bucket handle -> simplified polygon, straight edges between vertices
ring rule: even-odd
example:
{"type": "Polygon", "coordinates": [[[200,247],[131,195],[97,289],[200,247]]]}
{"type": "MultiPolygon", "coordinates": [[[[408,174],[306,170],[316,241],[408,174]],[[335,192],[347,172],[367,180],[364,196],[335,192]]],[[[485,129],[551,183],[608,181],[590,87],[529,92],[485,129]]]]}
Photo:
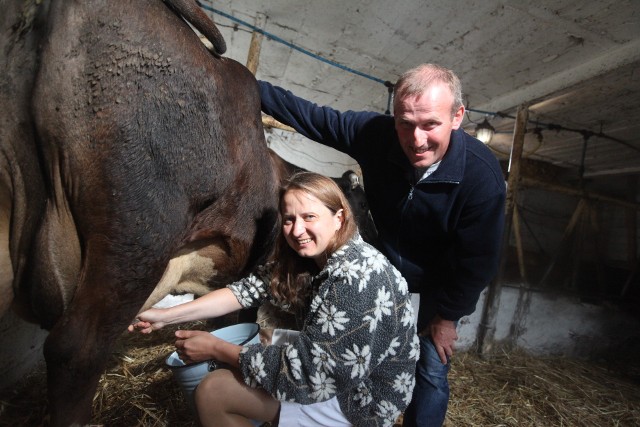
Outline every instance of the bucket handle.
{"type": "Polygon", "coordinates": [[[244,341],[239,344],[239,345],[243,346],[249,342],[259,333],[260,329],[260,325],[256,323],[255,324],[257,327],[256,332],[247,337],[244,341]]]}
{"type": "Polygon", "coordinates": [[[210,360],[208,363],[208,371],[211,372],[217,369],[227,368],[227,369],[231,367],[227,364],[214,360],[210,360]]]}

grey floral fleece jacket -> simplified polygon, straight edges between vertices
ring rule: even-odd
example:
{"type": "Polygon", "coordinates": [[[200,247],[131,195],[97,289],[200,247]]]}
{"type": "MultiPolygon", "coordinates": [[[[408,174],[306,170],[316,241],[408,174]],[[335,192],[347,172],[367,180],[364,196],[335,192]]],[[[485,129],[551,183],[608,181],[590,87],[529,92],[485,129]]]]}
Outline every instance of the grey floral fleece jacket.
{"type": "MultiPolygon", "coordinates": [[[[353,426],[391,426],[410,402],[415,381],[415,364],[419,354],[419,347],[407,285],[404,279],[383,255],[357,235],[329,258],[325,267],[313,280],[313,296],[298,339],[289,344],[264,346],[257,344],[245,347],[240,354],[240,368],[245,381],[251,387],[261,387],[279,400],[308,404],[325,401],[337,396],[342,411],[353,426]]],[[[266,266],[249,276],[228,286],[244,307],[256,306],[266,299],[271,300],[268,289],[270,268],[266,266]]]]}

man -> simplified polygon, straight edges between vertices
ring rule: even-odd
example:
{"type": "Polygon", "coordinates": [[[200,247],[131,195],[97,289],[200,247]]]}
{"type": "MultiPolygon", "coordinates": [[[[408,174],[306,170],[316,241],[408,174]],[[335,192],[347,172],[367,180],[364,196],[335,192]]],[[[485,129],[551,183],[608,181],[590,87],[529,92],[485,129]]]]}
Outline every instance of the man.
{"type": "Polygon", "coordinates": [[[457,334],[456,327],[460,318],[473,312],[481,292],[496,273],[504,221],[505,184],[499,163],[486,146],[460,129],[465,110],[462,100],[460,81],[452,71],[433,64],[425,64],[404,73],[394,88],[394,117],[372,112],[341,112],[314,104],[265,82],[260,82],[262,110],[311,139],[344,152],[357,160],[362,169],[366,194],[374,220],[379,232],[380,248],[407,280],[411,291],[420,295],[417,323],[421,344],[421,352],[416,371],[416,385],[411,403],[404,414],[404,426],[440,426],[444,422],[449,396],[447,376],[457,334]]]}

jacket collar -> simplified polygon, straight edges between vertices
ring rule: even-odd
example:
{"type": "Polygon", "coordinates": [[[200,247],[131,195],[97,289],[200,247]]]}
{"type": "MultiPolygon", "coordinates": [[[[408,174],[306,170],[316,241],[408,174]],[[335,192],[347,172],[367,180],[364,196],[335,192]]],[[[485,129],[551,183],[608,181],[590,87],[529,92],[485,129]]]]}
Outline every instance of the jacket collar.
{"type": "Polygon", "coordinates": [[[444,156],[440,165],[436,171],[424,180],[426,182],[443,182],[460,183],[463,179],[466,160],[466,143],[464,130],[460,129],[452,131],[449,146],[444,156]]]}

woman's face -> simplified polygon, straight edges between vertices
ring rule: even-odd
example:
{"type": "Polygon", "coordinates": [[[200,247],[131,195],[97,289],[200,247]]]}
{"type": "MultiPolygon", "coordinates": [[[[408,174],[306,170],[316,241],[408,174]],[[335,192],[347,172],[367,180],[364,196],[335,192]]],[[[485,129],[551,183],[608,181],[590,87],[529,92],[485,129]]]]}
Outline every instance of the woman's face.
{"type": "Polygon", "coordinates": [[[343,212],[339,211],[335,214],[330,210],[315,197],[301,190],[289,190],[284,195],[281,202],[281,211],[283,222],[283,233],[289,246],[301,256],[314,259],[317,265],[322,269],[327,259],[325,254],[327,247],[330,243],[342,224],[343,212]]]}

